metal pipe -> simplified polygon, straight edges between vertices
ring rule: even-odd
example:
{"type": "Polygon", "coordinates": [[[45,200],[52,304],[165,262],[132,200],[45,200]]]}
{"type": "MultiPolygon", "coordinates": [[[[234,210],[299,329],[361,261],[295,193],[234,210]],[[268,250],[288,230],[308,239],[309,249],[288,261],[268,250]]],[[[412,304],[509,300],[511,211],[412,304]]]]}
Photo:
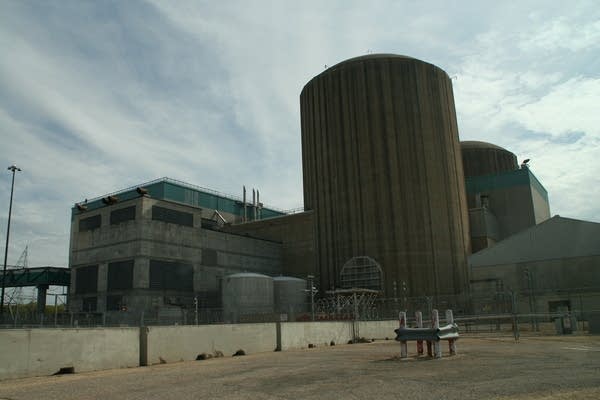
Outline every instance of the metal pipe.
{"type": "Polygon", "coordinates": [[[257,188],[257,204],[256,203],[257,209],[257,219],[259,219],[261,218],[260,213],[260,203],[259,192],[257,188]]]}
{"type": "Polygon", "coordinates": [[[254,188],[253,189],[253,196],[252,203],[253,217],[253,221],[256,220],[256,192],[254,188]]]}
{"type": "Polygon", "coordinates": [[[243,207],[244,209],[243,222],[247,222],[247,212],[246,195],[246,189],[244,185],[243,188],[243,207]]]}
{"type": "Polygon", "coordinates": [[[9,242],[10,229],[12,208],[14,185],[15,177],[15,171],[20,171],[22,170],[14,165],[11,165],[8,170],[12,171],[12,177],[11,192],[9,206],[9,210],[7,228],[6,242],[4,260],[3,272],[2,281],[2,285],[0,299],[0,322],[4,321],[3,320],[4,308],[5,283],[7,266],[7,257],[9,242]]]}

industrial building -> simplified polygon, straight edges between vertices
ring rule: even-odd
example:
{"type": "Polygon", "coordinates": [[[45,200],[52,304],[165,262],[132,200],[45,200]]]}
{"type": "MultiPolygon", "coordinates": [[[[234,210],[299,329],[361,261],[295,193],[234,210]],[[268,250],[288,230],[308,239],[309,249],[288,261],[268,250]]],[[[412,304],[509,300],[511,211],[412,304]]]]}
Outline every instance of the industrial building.
{"type": "MultiPolygon", "coordinates": [[[[221,321],[241,321],[246,313],[265,314],[280,313],[292,318],[306,311],[307,292],[314,290],[306,281],[314,276],[319,298],[332,293],[367,293],[371,305],[374,293],[381,298],[413,297],[452,298],[466,306],[471,292],[525,291],[521,278],[525,270],[540,287],[562,291],[569,287],[587,287],[580,279],[591,281],[590,293],[599,288],[598,255],[598,224],[555,217],[551,219],[547,192],[528,167],[507,150],[486,142],[459,142],[451,79],[441,68],[413,58],[389,54],[377,54],[349,59],[329,68],[309,81],[300,94],[304,203],[304,212],[288,213],[261,205],[258,191],[247,201],[245,188],[241,199],[165,178],[76,204],[72,211],[70,256],[71,282],[69,303],[72,311],[175,313],[194,307],[223,309],[221,321]],[[559,286],[551,287],[547,274],[563,281],[559,286]],[[577,241],[585,235],[588,245],[578,248],[577,241]]],[[[552,309],[563,297],[539,297],[534,303],[541,309],[552,309]]]]}
{"type": "Polygon", "coordinates": [[[511,292],[517,294],[519,299],[518,310],[525,313],[541,313],[578,310],[583,311],[598,310],[600,306],[600,223],[572,219],[555,216],[548,220],[524,230],[490,247],[470,256],[469,261],[473,278],[472,291],[478,293],[511,292]]]}
{"type": "Polygon", "coordinates": [[[461,145],[469,218],[472,252],[475,253],[525,229],[536,225],[550,218],[550,211],[547,191],[530,170],[525,162],[519,166],[516,156],[509,151],[491,143],[475,141],[463,141],[461,145]]]}
{"type": "Polygon", "coordinates": [[[271,216],[281,216],[283,212],[250,203],[166,178],[74,205],[72,212],[70,256],[71,279],[69,304],[72,311],[160,311],[165,313],[191,307],[197,300],[201,307],[221,307],[223,277],[234,274],[248,272],[270,275],[279,275],[281,271],[281,244],[272,240],[260,239],[217,230],[223,224],[244,220],[244,213],[249,220],[271,216]]]}
{"type": "Polygon", "coordinates": [[[469,251],[468,221],[461,156],[451,79],[444,71],[433,65],[413,58],[389,54],[379,54],[353,58],[331,67],[308,82],[300,94],[302,133],[302,149],[305,208],[314,211],[314,238],[317,269],[321,287],[328,290],[339,287],[341,267],[354,257],[369,257],[379,263],[383,273],[381,285],[384,295],[392,297],[396,288],[405,284],[409,297],[429,293],[446,295],[468,293],[467,255],[469,251]]]}

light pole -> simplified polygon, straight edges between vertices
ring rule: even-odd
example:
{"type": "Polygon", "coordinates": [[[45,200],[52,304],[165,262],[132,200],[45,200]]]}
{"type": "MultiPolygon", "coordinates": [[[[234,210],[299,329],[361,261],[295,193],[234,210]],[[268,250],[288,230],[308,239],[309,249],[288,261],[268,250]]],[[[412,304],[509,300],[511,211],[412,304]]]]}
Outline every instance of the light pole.
{"type": "Polygon", "coordinates": [[[15,171],[20,171],[22,170],[15,165],[11,165],[8,170],[12,171],[12,176],[11,193],[10,197],[8,218],[6,240],[2,281],[2,286],[0,300],[0,322],[3,322],[4,306],[5,282],[6,277],[7,263],[7,257],[9,241],[12,206],[15,175],[15,171]]]}
{"type": "Polygon", "coordinates": [[[315,319],[314,298],[314,294],[316,293],[316,289],[314,286],[314,275],[309,275],[307,276],[310,289],[311,303],[311,320],[314,321],[315,319]]]}

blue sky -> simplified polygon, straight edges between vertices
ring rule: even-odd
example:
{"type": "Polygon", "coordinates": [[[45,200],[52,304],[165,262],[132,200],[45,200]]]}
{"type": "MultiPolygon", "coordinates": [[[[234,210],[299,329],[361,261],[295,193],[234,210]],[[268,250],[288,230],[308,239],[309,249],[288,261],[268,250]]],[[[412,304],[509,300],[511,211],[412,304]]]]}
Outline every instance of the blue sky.
{"type": "Polygon", "coordinates": [[[165,176],[239,196],[243,185],[259,188],[264,203],[285,209],[302,206],[299,95],[303,85],[329,65],[369,52],[405,54],[433,63],[452,75],[461,140],[486,140],[512,150],[520,159],[531,158],[531,168],[549,192],[552,214],[600,222],[600,10],[593,1],[556,2],[540,1],[499,2],[353,1],[9,1],[0,1],[0,157],[3,173],[0,178],[0,246],[4,248],[11,174],[3,168],[15,163],[24,170],[16,178],[9,262],[14,264],[25,247],[29,245],[29,265],[67,265],[71,206],[78,201],[165,176]]]}

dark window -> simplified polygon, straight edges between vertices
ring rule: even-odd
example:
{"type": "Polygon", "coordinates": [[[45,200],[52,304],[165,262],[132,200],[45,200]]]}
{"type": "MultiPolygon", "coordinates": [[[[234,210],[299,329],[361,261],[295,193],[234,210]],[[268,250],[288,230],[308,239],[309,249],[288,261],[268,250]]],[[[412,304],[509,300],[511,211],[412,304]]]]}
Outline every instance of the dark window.
{"type": "Polygon", "coordinates": [[[193,291],[193,269],[192,265],[175,262],[170,262],[159,260],[150,260],[150,289],[169,290],[184,290],[193,291]]]}
{"type": "Polygon", "coordinates": [[[217,251],[213,249],[205,248],[206,249],[202,249],[202,264],[205,265],[217,265],[217,251]]]}
{"type": "Polygon", "coordinates": [[[135,205],[130,207],[124,208],[112,211],[110,215],[110,224],[113,225],[121,223],[132,220],[135,220],[136,209],[135,205]]]}
{"type": "Polygon", "coordinates": [[[98,272],[98,268],[97,264],[92,266],[83,267],[75,269],[75,293],[78,294],[93,293],[97,292],[98,272]]]}
{"type": "Polygon", "coordinates": [[[179,211],[157,206],[152,206],[152,219],[154,220],[186,226],[193,227],[193,214],[179,211]]]}
{"type": "Polygon", "coordinates": [[[133,272],[134,260],[128,260],[126,261],[114,262],[108,264],[107,285],[107,290],[110,291],[114,290],[131,289],[133,288],[133,272]]]}
{"type": "Polygon", "coordinates": [[[80,219],[79,222],[79,231],[81,232],[95,229],[100,227],[101,225],[101,215],[100,214],[86,218],[80,219]]]}
{"type": "Polygon", "coordinates": [[[85,312],[93,312],[97,311],[97,297],[85,297],[87,298],[83,298],[82,311],[85,312]]]}
{"type": "Polygon", "coordinates": [[[201,221],[201,227],[204,229],[209,229],[213,230],[218,229],[218,222],[210,219],[202,218],[201,221]]]}
{"type": "Polygon", "coordinates": [[[548,304],[549,311],[550,313],[563,312],[569,312],[571,309],[571,305],[569,300],[560,300],[556,301],[549,301],[548,304]]]}
{"type": "Polygon", "coordinates": [[[117,295],[108,295],[110,296],[106,296],[106,310],[109,311],[119,311],[125,308],[125,305],[123,301],[123,296],[117,295]]]}

